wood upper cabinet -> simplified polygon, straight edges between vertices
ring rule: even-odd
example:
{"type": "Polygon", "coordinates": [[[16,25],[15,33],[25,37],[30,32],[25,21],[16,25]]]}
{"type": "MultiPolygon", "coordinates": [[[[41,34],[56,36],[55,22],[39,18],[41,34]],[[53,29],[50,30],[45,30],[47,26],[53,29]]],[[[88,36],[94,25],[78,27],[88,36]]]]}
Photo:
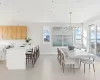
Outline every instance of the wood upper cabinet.
{"type": "Polygon", "coordinates": [[[1,26],[0,28],[0,39],[4,38],[3,37],[2,34],[3,36],[3,30],[1,26]]]}
{"type": "Polygon", "coordinates": [[[22,39],[26,39],[27,35],[27,28],[25,27],[21,27],[21,33],[22,31],[21,36],[22,39]]]}
{"type": "Polygon", "coordinates": [[[12,28],[12,39],[17,39],[17,27],[15,26],[13,27],[12,28]]]}
{"type": "Polygon", "coordinates": [[[3,26],[1,27],[0,25],[0,39],[5,39],[9,40],[14,39],[25,39],[27,36],[27,27],[23,26],[3,26]]]}
{"type": "Polygon", "coordinates": [[[3,27],[2,30],[3,28],[3,36],[2,34],[3,38],[3,39],[7,39],[8,37],[8,33],[7,35],[8,31],[7,27],[3,27]]]}
{"type": "Polygon", "coordinates": [[[16,32],[17,30],[17,35],[16,39],[21,39],[21,35],[22,31],[21,33],[21,27],[19,27],[21,26],[17,27],[16,32]]]}
{"type": "Polygon", "coordinates": [[[7,39],[12,39],[12,27],[7,27],[8,29],[7,35],[8,33],[7,39]]]}

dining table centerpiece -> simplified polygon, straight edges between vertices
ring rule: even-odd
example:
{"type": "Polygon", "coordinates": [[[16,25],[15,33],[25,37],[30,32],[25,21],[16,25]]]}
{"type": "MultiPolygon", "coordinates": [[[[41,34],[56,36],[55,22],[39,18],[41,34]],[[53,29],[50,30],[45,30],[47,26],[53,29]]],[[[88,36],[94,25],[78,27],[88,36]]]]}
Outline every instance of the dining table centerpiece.
{"type": "Polygon", "coordinates": [[[69,51],[70,50],[74,50],[74,46],[68,46],[69,51]]]}

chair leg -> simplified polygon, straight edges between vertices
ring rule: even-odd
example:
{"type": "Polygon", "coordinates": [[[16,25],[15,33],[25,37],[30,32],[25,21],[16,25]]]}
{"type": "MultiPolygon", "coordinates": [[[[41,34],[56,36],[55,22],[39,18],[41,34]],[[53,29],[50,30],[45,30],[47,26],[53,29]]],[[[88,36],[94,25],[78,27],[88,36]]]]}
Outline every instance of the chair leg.
{"type": "Polygon", "coordinates": [[[59,55],[57,53],[57,59],[59,59],[59,55]]]}
{"type": "Polygon", "coordinates": [[[84,74],[85,72],[85,63],[84,65],[84,74]]]}
{"type": "Polygon", "coordinates": [[[61,57],[59,60],[60,66],[61,64],[61,57]]]}
{"type": "Polygon", "coordinates": [[[61,59],[59,60],[60,62],[60,66],[61,64],[61,59]]]}
{"type": "Polygon", "coordinates": [[[32,59],[32,67],[34,67],[34,59],[32,59]]]}
{"type": "Polygon", "coordinates": [[[90,63],[89,65],[89,70],[90,68],[90,63]]]}
{"type": "Polygon", "coordinates": [[[64,70],[65,66],[63,62],[62,65],[63,72],[64,74],[64,70]]]}
{"type": "Polygon", "coordinates": [[[81,60],[80,62],[80,66],[78,67],[81,67],[81,60]]]}
{"type": "Polygon", "coordinates": [[[26,66],[27,64],[27,58],[26,60],[26,66]]]}
{"type": "Polygon", "coordinates": [[[75,73],[74,63],[73,66],[73,73],[75,73]]]}
{"type": "Polygon", "coordinates": [[[95,73],[95,67],[93,63],[93,68],[95,73]]]}
{"type": "Polygon", "coordinates": [[[29,62],[29,56],[28,58],[28,64],[29,62]]]}

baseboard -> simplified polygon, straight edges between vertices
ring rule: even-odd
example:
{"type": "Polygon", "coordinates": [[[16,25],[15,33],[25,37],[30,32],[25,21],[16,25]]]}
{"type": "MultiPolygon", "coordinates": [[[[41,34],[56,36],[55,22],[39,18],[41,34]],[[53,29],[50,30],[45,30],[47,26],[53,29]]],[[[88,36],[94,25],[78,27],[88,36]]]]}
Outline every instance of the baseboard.
{"type": "Polygon", "coordinates": [[[57,55],[57,53],[39,53],[42,55],[57,55]]]}
{"type": "Polygon", "coordinates": [[[43,54],[45,53],[39,55],[44,56],[49,56],[47,55],[52,56],[57,56],[57,54],[49,54],[51,53],[45,54],[47,53],[43,54]]]}

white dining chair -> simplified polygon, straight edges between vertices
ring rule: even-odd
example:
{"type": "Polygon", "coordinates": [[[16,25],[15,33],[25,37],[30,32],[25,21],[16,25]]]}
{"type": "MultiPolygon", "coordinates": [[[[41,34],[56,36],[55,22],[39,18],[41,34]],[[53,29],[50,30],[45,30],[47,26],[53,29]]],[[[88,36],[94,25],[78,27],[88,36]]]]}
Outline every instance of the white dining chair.
{"type": "Polygon", "coordinates": [[[81,58],[80,61],[81,62],[84,64],[84,74],[85,72],[85,65],[88,64],[89,66],[89,70],[90,68],[91,63],[93,65],[93,69],[95,73],[95,69],[94,62],[95,58],[93,57],[89,57],[87,58],[81,58]]]}
{"type": "Polygon", "coordinates": [[[58,52],[57,57],[57,58],[59,62],[60,66],[61,64],[61,55],[60,50],[61,49],[57,48],[57,54],[58,52]]]}
{"type": "Polygon", "coordinates": [[[61,63],[63,71],[64,74],[64,70],[66,65],[70,65],[73,66],[73,70],[74,72],[75,61],[72,59],[68,58],[67,54],[66,56],[62,51],[60,51],[61,55],[61,63]]]}
{"type": "Polygon", "coordinates": [[[81,48],[81,51],[85,52],[86,50],[87,49],[81,48]]]}

